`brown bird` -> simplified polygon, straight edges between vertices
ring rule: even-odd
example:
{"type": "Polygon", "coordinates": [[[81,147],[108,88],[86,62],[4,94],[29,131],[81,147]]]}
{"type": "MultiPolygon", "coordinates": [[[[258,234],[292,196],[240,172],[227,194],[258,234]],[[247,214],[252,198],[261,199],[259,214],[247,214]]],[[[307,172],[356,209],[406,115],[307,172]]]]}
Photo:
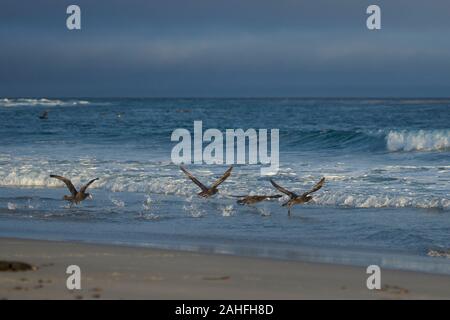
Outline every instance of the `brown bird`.
{"type": "Polygon", "coordinates": [[[86,193],[87,188],[94,182],[99,179],[97,178],[90,181],[85,185],[81,187],[80,191],[77,191],[76,189],[70,180],[64,177],[56,175],[50,175],[50,177],[63,181],[71,193],[70,197],[66,195],[62,198],[65,200],[71,202],[71,204],[78,204],[88,198],[92,199],[92,195],[88,193],[86,193]]]}
{"type": "Polygon", "coordinates": [[[233,166],[229,166],[231,167],[223,174],[223,176],[216,181],[214,183],[211,187],[207,187],[204,185],[190,173],[183,167],[181,165],[180,168],[196,185],[200,187],[202,191],[197,195],[207,198],[217,193],[218,191],[217,187],[227,179],[231,174],[231,172],[233,168],[233,166]]]}
{"type": "Polygon", "coordinates": [[[232,197],[242,198],[238,200],[237,199],[237,203],[243,205],[249,205],[264,201],[265,200],[266,200],[283,197],[281,196],[283,195],[249,195],[245,196],[234,196],[232,197]]]}
{"type": "Polygon", "coordinates": [[[281,206],[288,206],[288,214],[290,217],[291,213],[291,207],[297,204],[301,204],[309,202],[312,198],[310,194],[315,192],[322,188],[323,185],[325,181],[325,180],[324,176],[318,183],[316,183],[312,189],[300,195],[297,194],[286,189],[282,187],[276,183],[271,179],[270,180],[271,184],[278,190],[283,193],[284,193],[290,197],[290,199],[285,203],[281,206]]]}

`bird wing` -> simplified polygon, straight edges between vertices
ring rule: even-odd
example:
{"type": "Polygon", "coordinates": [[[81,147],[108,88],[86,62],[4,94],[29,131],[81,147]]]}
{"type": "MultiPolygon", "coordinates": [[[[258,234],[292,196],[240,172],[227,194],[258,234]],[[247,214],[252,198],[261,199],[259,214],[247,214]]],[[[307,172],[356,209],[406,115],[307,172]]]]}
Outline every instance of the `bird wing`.
{"type": "Polygon", "coordinates": [[[96,181],[100,179],[98,178],[96,178],[89,181],[89,182],[80,189],[80,192],[84,193],[91,184],[96,181]]]}
{"type": "Polygon", "coordinates": [[[307,192],[306,192],[302,195],[305,196],[315,192],[322,188],[322,185],[323,187],[325,181],[325,177],[323,177],[319,182],[315,184],[313,188],[307,192]]]}
{"type": "Polygon", "coordinates": [[[194,183],[202,189],[202,191],[206,191],[209,189],[197,179],[183,167],[181,165],[180,168],[194,183]]]}
{"type": "Polygon", "coordinates": [[[64,182],[67,187],[71,193],[71,194],[75,196],[77,194],[77,190],[76,189],[70,180],[64,177],[56,175],[50,175],[50,177],[55,178],[64,182]]]}
{"type": "Polygon", "coordinates": [[[283,193],[284,193],[290,197],[293,198],[297,197],[298,195],[293,192],[290,191],[282,187],[276,183],[271,179],[270,180],[271,184],[278,190],[283,193]]]}
{"type": "Polygon", "coordinates": [[[223,174],[223,176],[216,181],[215,182],[211,187],[211,188],[215,188],[217,187],[227,179],[231,174],[231,172],[233,168],[233,166],[229,166],[231,167],[223,174]]]}

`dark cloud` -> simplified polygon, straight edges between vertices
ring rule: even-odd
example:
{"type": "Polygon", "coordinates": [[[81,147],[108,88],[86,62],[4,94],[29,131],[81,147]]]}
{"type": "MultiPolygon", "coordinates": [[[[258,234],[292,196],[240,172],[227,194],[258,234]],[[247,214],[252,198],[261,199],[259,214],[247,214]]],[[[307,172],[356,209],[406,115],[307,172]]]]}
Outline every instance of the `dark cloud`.
{"type": "Polygon", "coordinates": [[[450,21],[448,17],[450,1],[434,1],[432,6],[422,1],[376,1],[382,8],[382,31],[370,32],[365,27],[365,9],[373,1],[272,1],[266,0],[196,1],[192,0],[176,1],[48,1],[31,2],[3,0],[0,12],[0,96],[293,96],[447,96],[450,88],[450,21]],[[65,27],[65,8],[74,2],[82,7],[82,31],[68,31],[65,27]]]}

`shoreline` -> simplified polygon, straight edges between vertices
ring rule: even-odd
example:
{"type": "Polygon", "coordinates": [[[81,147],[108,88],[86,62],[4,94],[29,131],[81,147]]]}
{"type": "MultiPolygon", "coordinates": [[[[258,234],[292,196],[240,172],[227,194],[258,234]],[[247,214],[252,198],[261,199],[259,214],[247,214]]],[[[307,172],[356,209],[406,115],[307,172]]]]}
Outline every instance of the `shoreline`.
{"type": "Polygon", "coordinates": [[[393,270],[381,268],[381,290],[367,290],[366,283],[368,275],[363,267],[262,258],[139,247],[59,241],[29,240],[10,238],[0,238],[0,260],[17,261],[28,263],[39,268],[34,271],[0,272],[0,299],[433,299],[437,298],[450,299],[450,276],[408,271],[393,270]],[[70,265],[78,265],[81,269],[81,290],[70,291],[66,287],[67,274],[65,269],[70,265]]]}
{"type": "Polygon", "coordinates": [[[409,252],[371,248],[366,249],[354,247],[346,248],[329,246],[325,247],[314,245],[309,246],[303,245],[294,245],[282,243],[265,243],[261,245],[254,242],[238,244],[238,242],[230,243],[211,242],[207,244],[203,241],[190,241],[183,238],[168,241],[154,238],[151,242],[145,243],[126,242],[122,241],[82,240],[76,237],[65,238],[54,236],[46,237],[18,235],[5,233],[0,239],[18,239],[36,241],[62,242],[79,244],[148,249],[187,252],[208,255],[224,255],[259,259],[326,264],[359,267],[364,267],[375,264],[384,269],[415,272],[450,276],[450,260],[445,256],[438,256],[443,253],[436,249],[435,256],[413,254],[409,252]]]}

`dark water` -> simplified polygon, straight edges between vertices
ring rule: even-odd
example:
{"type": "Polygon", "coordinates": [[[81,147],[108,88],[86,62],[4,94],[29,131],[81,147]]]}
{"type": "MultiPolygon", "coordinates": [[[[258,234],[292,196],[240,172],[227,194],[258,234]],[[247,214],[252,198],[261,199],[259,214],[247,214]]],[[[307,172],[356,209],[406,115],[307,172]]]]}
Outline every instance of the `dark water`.
{"type": "MultiPolygon", "coordinates": [[[[450,100],[360,99],[87,99],[0,99],[0,236],[15,236],[44,239],[60,239],[179,248],[361,264],[373,261],[392,267],[450,273],[450,100]],[[178,127],[193,130],[194,120],[203,120],[203,129],[280,129],[280,170],[275,176],[261,176],[259,165],[237,165],[217,196],[207,200],[196,197],[197,189],[171,161],[171,132],[178,127]],[[294,191],[308,190],[322,176],[326,177],[325,187],[316,194],[313,203],[295,207],[291,219],[280,205],[284,200],[267,202],[251,207],[241,207],[227,194],[274,193],[269,181],[270,177],[294,191]],[[77,186],[94,177],[100,177],[91,190],[95,198],[71,209],[60,199],[68,192],[61,183],[48,177],[52,173],[69,176],[77,186]],[[48,120],[37,119],[44,110],[49,110],[48,120]]],[[[189,169],[203,181],[211,182],[226,169],[226,165],[189,165],[189,169]]]]}

